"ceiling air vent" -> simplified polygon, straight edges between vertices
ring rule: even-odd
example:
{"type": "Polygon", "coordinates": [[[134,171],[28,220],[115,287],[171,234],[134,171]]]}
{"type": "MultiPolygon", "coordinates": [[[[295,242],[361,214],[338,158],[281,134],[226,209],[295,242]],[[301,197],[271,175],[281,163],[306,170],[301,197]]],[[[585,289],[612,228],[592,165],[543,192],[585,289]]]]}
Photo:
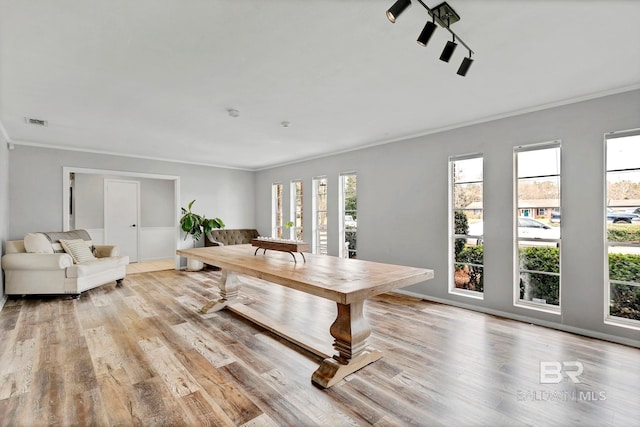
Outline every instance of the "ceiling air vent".
{"type": "Polygon", "coordinates": [[[26,123],[39,126],[48,126],[48,122],[45,120],[38,119],[25,117],[25,119],[26,123]]]}

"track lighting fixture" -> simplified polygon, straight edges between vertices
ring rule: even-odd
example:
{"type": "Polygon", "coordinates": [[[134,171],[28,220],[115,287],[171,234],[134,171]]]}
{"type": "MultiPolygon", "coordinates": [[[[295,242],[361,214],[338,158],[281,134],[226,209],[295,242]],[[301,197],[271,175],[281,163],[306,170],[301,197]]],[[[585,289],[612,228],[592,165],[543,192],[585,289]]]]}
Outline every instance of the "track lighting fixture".
{"type": "Polygon", "coordinates": [[[412,4],[410,0],[398,0],[387,10],[386,14],[390,22],[395,23],[398,16],[412,4]]]}
{"type": "MultiPolygon", "coordinates": [[[[432,18],[432,21],[428,21],[417,39],[417,43],[422,46],[426,46],[437,28],[437,24],[451,33],[453,40],[447,42],[441,54],[440,59],[445,62],[449,62],[455,51],[458,44],[456,41],[463,45],[469,52],[469,56],[464,58],[457,72],[458,75],[465,77],[473,61],[470,56],[475,52],[451,30],[450,26],[461,19],[460,17],[446,1],[433,8],[428,7],[422,0],[417,0],[427,11],[432,18]]],[[[397,17],[412,4],[410,0],[397,0],[386,13],[389,20],[394,24],[397,17]]]]}

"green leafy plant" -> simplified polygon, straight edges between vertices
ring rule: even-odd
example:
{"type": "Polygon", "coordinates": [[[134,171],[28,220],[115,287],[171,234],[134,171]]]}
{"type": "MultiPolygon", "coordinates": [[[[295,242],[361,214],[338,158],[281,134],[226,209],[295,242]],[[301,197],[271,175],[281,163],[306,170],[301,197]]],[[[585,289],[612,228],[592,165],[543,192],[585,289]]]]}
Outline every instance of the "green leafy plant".
{"type": "MultiPolygon", "coordinates": [[[[626,284],[612,283],[610,294],[610,312],[612,316],[640,320],[640,287],[626,284]]],[[[521,267],[529,270],[559,273],[559,250],[555,247],[540,247],[523,247],[519,252],[521,267]]],[[[609,254],[609,279],[613,280],[636,283],[640,281],[640,256],[633,254],[609,254]]],[[[529,275],[532,292],[532,297],[543,299],[549,304],[559,305],[559,277],[534,273],[529,275]]],[[[457,261],[461,263],[483,264],[483,245],[467,246],[458,254],[457,261]]],[[[467,265],[467,273],[469,277],[469,284],[464,288],[482,291],[484,286],[481,271],[475,271],[475,267],[467,265]]],[[[521,297],[524,297],[524,285],[521,280],[520,287],[521,297]]]]}
{"type": "Polygon", "coordinates": [[[483,292],[484,288],[484,282],[483,267],[477,265],[483,265],[483,245],[477,245],[475,246],[465,246],[456,257],[456,262],[465,264],[456,264],[456,270],[463,270],[467,275],[470,281],[462,288],[483,292]],[[477,264],[475,265],[469,265],[471,264],[477,264]]]}
{"type": "Polygon", "coordinates": [[[348,254],[349,258],[356,258],[357,256],[357,231],[354,229],[350,230],[345,230],[345,241],[349,243],[349,249],[348,254]]]}
{"type": "Polygon", "coordinates": [[[610,242],[631,242],[640,243],[640,225],[636,224],[608,224],[607,229],[607,237],[610,242]]]}
{"type": "Polygon", "coordinates": [[[288,229],[289,229],[294,226],[294,223],[292,221],[288,221],[283,225],[288,229]]]}
{"type": "MultiPolygon", "coordinates": [[[[519,260],[521,269],[533,271],[552,273],[559,273],[559,257],[560,255],[558,247],[536,246],[519,248],[519,260]]],[[[535,273],[525,273],[531,290],[531,297],[543,300],[548,304],[555,305],[559,305],[559,280],[558,276],[535,273]]],[[[520,285],[520,297],[525,298],[525,283],[521,276],[520,285]]]]}
{"type": "Polygon", "coordinates": [[[214,229],[224,228],[225,226],[224,222],[219,218],[207,219],[205,216],[194,213],[191,209],[196,200],[194,198],[188,205],[186,209],[183,207],[181,208],[182,216],[179,222],[182,230],[185,232],[185,241],[187,236],[191,235],[194,241],[198,241],[202,236],[202,235],[210,232],[214,229]]]}
{"type": "MultiPolygon", "coordinates": [[[[468,234],[469,230],[468,221],[467,215],[463,212],[455,211],[454,216],[454,230],[455,234],[468,234]]],[[[454,252],[457,257],[464,248],[467,240],[463,238],[459,238],[455,239],[454,246],[454,252]]]]}
{"type": "Polygon", "coordinates": [[[617,284],[612,283],[610,290],[610,314],[613,316],[637,320],[640,320],[640,287],[631,285],[617,284]]]}
{"type": "MultiPolygon", "coordinates": [[[[614,316],[640,320],[640,287],[631,285],[616,283],[612,283],[610,290],[610,313],[614,316]]],[[[640,256],[632,254],[609,254],[609,279],[614,280],[638,283],[640,280],[640,256]]]]}

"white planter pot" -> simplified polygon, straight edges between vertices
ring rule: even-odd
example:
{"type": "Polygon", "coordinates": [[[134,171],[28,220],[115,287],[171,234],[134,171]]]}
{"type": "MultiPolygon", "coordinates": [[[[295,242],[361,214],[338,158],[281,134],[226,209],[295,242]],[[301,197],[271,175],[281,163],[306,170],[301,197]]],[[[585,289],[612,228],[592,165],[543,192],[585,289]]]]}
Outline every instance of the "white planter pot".
{"type": "Polygon", "coordinates": [[[187,258],[187,270],[190,271],[198,271],[202,270],[204,266],[204,262],[194,259],[187,258]]]}

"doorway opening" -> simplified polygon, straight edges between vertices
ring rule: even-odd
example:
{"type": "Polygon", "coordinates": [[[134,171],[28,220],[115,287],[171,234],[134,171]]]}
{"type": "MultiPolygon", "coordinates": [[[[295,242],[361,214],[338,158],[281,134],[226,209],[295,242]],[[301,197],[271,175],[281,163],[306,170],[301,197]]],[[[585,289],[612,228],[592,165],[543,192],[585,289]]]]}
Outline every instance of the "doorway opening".
{"type": "Polygon", "coordinates": [[[61,228],[65,231],[77,228],[85,228],[97,244],[102,244],[112,237],[107,236],[110,226],[106,223],[108,214],[104,196],[106,181],[138,181],[143,183],[139,211],[143,212],[142,219],[126,225],[136,224],[134,234],[138,235],[138,250],[137,261],[151,261],[163,258],[173,258],[176,270],[180,268],[180,258],[174,252],[179,246],[180,235],[178,226],[180,191],[180,176],[175,176],[144,173],[70,167],[63,167],[63,223],[61,228]],[[150,214],[153,218],[161,216],[160,224],[155,224],[153,220],[148,219],[150,214]],[[158,194],[163,194],[163,201],[158,200],[158,194]],[[156,209],[158,203],[162,204],[164,208],[156,209]]]}

